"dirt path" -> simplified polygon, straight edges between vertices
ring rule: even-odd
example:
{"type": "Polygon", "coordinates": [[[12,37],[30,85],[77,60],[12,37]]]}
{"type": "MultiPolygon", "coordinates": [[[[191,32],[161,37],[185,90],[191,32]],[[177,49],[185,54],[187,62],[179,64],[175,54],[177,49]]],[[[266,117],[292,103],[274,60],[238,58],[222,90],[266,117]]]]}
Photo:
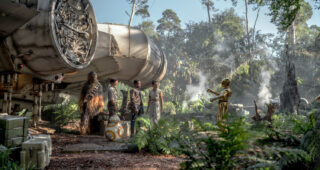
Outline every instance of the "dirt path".
{"type": "MultiPolygon", "coordinates": [[[[90,136],[84,136],[68,134],[59,133],[57,134],[51,134],[53,149],[49,166],[45,168],[48,170],[56,170],[61,169],[65,170],[88,169],[141,169],[179,169],[179,165],[185,160],[181,157],[167,156],[159,156],[141,152],[137,153],[111,152],[109,151],[98,152],[66,153],[62,150],[68,145],[79,144],[91,138],[90,136]]],[[[38,130],[30,128],[31,132],[32,130],[34,134],[44,133],[44,126],[38,130]]],[[[95,137],[93,138],[99,141],[104,141],[104,137],[95,137]]],[[[90,141],[93,143],[96,141],[90,141]]],[[[49,129],[45,129],[46,131],[49,129]]]]}

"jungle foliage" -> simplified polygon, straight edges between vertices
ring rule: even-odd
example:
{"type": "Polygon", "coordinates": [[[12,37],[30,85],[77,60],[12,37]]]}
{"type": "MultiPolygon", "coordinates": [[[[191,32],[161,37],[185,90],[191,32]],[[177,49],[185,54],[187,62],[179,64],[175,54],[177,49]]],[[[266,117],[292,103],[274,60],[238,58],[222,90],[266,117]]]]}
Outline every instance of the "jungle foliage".
{"type": "Polygon", "coordinates": [[[0,169],[3,170],[17,170],[21,169],[21,166],[20,166],[11,158],[10,157],[11,152],[10,149],[9,149],[4,146],[0,145],[0,169]]]}
{"type": "Polygon", "coordinates": [[[49,118],[51,122],[53,127],[58,131],[56,132],[60,132],[62,131],[62,127],[68,124],[69,123],[73,123],[78,120],[80,119],[80,112],[78,106],[78,105],[74,100],[70,99],[60,104],[57,104],[46,106],[44,110],[45,113],[51,117],[49,118]]]}
{"type": "Polygon", "coordinates": [[[317,162],[319,158],[320,146],[318,141],[320,136],[318,124],[320,122],[318,118],[320,114],[320,110],[313,110],[306,116],[292,116],[280,114],[273,116],[273,123],[261,121],[263,122],[248,121],[246,117],[239,117],[235,115],[229,114],[229,116],[237,117],[230,119],[224,123],[222,122],[215,124],[206,121],[194,120],[176,122],[175,115],[161,119],[157,125],[151,125],[147,117],[142,117],[138,119],[139,128],[134,140],[139,149],[156,154],[169,154],[182,155],[186,156],[186,161],[180,165],[182,169],[237,169],[241,168],[254,169],[290,169],[297,167],[307,169],[313,169],[319,166],[317,162]]]}

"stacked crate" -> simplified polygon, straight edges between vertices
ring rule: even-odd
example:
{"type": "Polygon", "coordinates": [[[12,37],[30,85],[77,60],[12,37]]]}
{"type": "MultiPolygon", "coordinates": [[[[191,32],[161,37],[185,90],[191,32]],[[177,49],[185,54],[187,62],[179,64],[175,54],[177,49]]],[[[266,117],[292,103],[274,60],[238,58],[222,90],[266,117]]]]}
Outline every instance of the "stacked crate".
{"type": "Polygon", "coordinates": [[[51,139],[49,135],[40,135],[38,136],[34,136],[34,138],[27,141],[22,144],[22,150],[20,153],[20,159],[22,166],[23,169],[44,169],[50,162],[50,157],[52,150],[52,144],[51,139]]]}
{"type": "Polygon", "coordinates": [[[20,145],[25,141],[27,140],[28,128],[28,119],[27,117],[23,117],[7,115],[4,115],[0,116],[0,144],[5,146],[9,148],[16,147],[20,145]]]}

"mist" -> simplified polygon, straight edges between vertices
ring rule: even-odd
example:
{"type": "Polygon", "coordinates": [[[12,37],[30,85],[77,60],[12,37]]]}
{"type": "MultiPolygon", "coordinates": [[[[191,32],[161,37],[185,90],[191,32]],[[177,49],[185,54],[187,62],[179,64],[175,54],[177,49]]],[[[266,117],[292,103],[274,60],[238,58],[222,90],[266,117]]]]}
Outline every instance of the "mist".
{"type": "Polygon", "coordinates": [[[188,103],[198,101],[201,97],[206,95],[206,83],[208,79],[208,77],[201,71],[199,72],[198,73],[199,83],[195,85],[191,84],[186,86],[185,97],[186,95],[187,100],[184,100],[182,105],[184,109],[186,107],[188,103]]]}
{"type": "Polygon", "coordinates": [[[270,73],[264,65],[260,73],[260,83],[258,97],[258,105],[259,107],[263,107],[265,104],[269,103],[269,102],[272,97],[272,95],[270,91],[270,83],[271,77],[270,73]]]}

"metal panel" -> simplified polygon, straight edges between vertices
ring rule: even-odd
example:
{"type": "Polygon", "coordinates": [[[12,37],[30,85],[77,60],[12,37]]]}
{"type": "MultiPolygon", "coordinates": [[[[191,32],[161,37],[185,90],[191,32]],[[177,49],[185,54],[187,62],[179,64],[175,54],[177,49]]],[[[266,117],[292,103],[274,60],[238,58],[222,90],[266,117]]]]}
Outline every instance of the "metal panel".
{"type": "Polygon", "coordinates": [[[94,54],[97,42],[97,27],[94,12],[91,4],[89,0],[84,0],[80,1],[76,0],[70,0],[66,1],[62,0],[41,0],[38,7],[40,13],[14,32],[12,35],[6,38],[6,44],[10,50],[11,55],[16,56],[20,56],[15,60],[15,64],[22,64],[26,66],[20,71],[23,73],[32,75],[41,78],[44,76],[68,72],[87,67],[90,63],[94,54]]]}
{"type": "Polygon", "coordinates": [[[36,15],[38,14],[37,10],[36,9],[28,8],[23,4],[19,4],[14,2],[11,0],[1,0],[0,3],[0,37],[5,37],[12,33],[13,32],[27,22],[36,15]]]}
{"type": "MultiPolygon", "coordinates": [[[[143,87],[151,86],[151,82],[154,80],[161,80],[164,76],[166,72],[167,62],[165,55],[141,30],[130,28],[131,35],[129,39],[129,34],[128,27],[124,25],[108,24],[98,24],[99,35],[98,39],[98,43],[94,59],[88,67],[82,70],[77,71],[75,74],[65,76],[63,82],[70,83],[79,83],[86,81],[88,72],[93,71],[97,72],[100,81],[105,81],[111,78],[117,79],[131,85],[133,80],[136,79],[141,80],[143,87]]],[[[70,85],[68,89],[82,86],[76,85],[70,85]]]]}

